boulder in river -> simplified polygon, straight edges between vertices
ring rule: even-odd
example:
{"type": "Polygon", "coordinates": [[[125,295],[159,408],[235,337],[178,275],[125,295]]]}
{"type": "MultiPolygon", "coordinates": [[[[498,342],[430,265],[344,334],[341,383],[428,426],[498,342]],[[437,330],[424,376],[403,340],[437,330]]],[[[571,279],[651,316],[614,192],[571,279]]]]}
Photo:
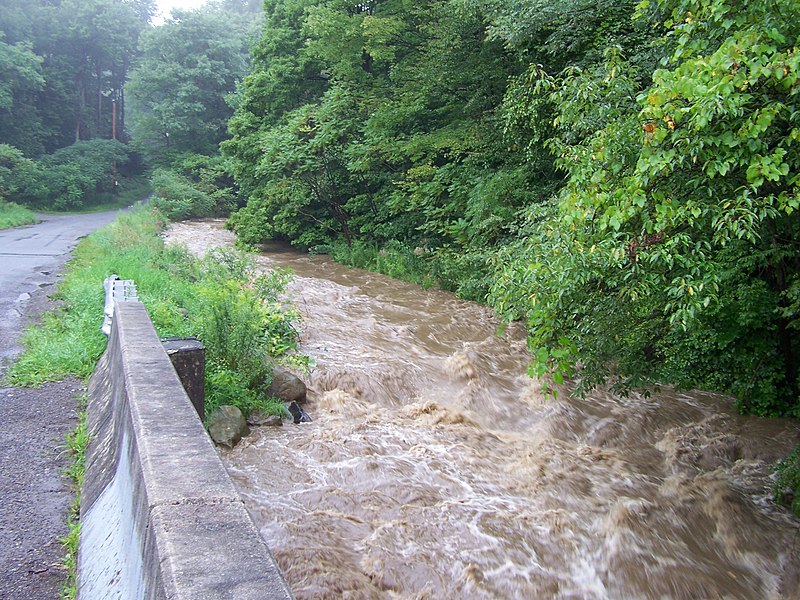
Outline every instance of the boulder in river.
{"type": "Polygon", "coordinates": [[[249,426],[282,426],[283,422],[281,417],[277,415],[268,414],[261,412],[254,412],[246,419],[249,426]]]}
{"type": "Polygon", "coordinates": [[[289,411],[293,418],[294,423],[298,424],[302,422],[310,422],[313,420],[311,418],[303,409],[297,402],[292,402],[287,405],[288,412],[289,411]]]}
{"type": "Polygon", "coordinates": [[[276,397],[284,402],[305,402],[307,390],[305,383],[297,377],[284,368],[277,366],[273,366],[272,377],[272,381],[267,391],[268,395],[276,397]]]}
{"type": "Polygon", "coordinates": [[[223,405],[211,416],[209,424],[209,433],[212,439],[216,444],[232,448],[245,436],[250,433],[247,423],[240,409],[231,405],[223,405]]]}

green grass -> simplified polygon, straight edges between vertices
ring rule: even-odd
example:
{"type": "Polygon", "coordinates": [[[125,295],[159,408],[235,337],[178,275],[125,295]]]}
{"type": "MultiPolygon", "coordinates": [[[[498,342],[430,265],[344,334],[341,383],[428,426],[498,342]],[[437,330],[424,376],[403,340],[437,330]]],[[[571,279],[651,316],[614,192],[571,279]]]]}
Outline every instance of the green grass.
{"type": "Polygon", "coordinates": [[[341,241],[320,249],[330,252],[333,259],[345,265],[378,272],[394,278],[430,287],[434,283],[431,274],[431,255],[424,253],[415,253],[414,249],[397,242],[391,242],[382,247],[372,243],[357,241],[349,245],[341,241]]]}
{"type": "Polygon", "coordinates": [[[346,265],[382,273],[391,277],[420,285],[427,289],[434,286],[454,293],[460,298],[486,304],[488,293],[493,281],[490,252],[461,250],[457,251],[447,248],[433,250],[423,247],[412,247],[401,242],[391,241],[379,247],[375,244],[356,241],[350,245],[340,241],[333,244],[315,249],[319,251],[329,252],[334,260],[346,265]]]}
{"type": "Polygon", "coordinates": [[[774,497],[776,501],[790,509],[795,515],[800,516],[800,446],[797,446],[792,454],[780,461],[776,468],[777,477],[774,486],[774,497]]]}
{"type": "MultiPolygon", "coordinates": [[[[71,464],[64,472],[70,479],[73,486],[74,494],[73,500],[68,512],[67,521],[68,531],[67,535],[59,539],[65,549],[63,564],[67,573],[61,596],[64,600],[74,600],[77,596],[77,564],[80,530],[80,511],[81,493],[84,477],[86,452],[89,440],[85,409],[79,415],[79,422],[75,429],[65,437],[67,449],[71,457],[71,464]]],[[[81,404],[85,407],[86,397],[84,396],[81,404]]]]}
{"type": "Polygon", "coordinates": [[[293,325],[297,314],[283,307],[277,298],[287,283],[286,275],[257,276],[250,258],[235,250],[218,251],[204,260],[196,260],[184,249],[164,246],[160,234],[166,220],[158,211],[141,206],[119,216],[115,222],[82,240],[77,247],[53,298],[61,302],[59,307],[44,316],[40,326],[28,329],[23,337],[24,352],[10,369],[7,379],[12,385],[35,386],[69,376],[88,378],[105,347],[106,339],[100,330],[104,300],[103,280],[112,273],[135,282],[139,294],[160,337],[198,336],[206,345],[207,414],[222,403],[238,405],[246,415],[256,410],[280,414],[282,406],[264,394],[271,380],[271,365],[276,359],[303,367],[307,361],[296,352],[297,333],[293,325]]]}
{"type": "Polygon", "coordinates": [[[17,204],[0,200],[0,230],[25,225],[37,223],[39,220],[34,212],[29,209],[17,204]]]}

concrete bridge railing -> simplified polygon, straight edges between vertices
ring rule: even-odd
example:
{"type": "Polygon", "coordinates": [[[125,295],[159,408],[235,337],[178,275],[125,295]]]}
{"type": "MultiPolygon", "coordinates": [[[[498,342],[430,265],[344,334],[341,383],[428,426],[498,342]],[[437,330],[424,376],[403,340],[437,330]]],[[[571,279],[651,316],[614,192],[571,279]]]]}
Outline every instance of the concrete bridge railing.
{"type": "Polygon", "coordinates": [[[78,575],[78,596],[82,600],[184,599],[188,600],[223,599],[259,600],[292,598],[290,591],[267,546],[258,533],[202,425],[154,329],[144,306],[139,301],[116,302],[108,346],[90,381],[87,411],[90,437],[82,496],[78,575]]]}

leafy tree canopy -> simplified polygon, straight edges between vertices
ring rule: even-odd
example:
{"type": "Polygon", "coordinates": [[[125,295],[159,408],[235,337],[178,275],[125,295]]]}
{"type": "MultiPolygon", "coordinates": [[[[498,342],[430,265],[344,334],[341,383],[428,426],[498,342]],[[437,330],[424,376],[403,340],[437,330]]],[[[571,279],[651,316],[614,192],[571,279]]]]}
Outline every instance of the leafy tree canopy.
{"type": "Polygon", "coordinates": [[[528,322],[534,373],[576,377],[583,391],[608,380],[621,391],[666,382],[732,391],[743,409],[765,414],[784,414],[798,411],[797,332],[800,285],[798,274],[797,173],[798,1],[754,2],[659,0],[636,2],[445,0],[388,0],[356,5],[338,0],[267,1],[267,24],[254,53],[253,69],[240,90],[224,150],[249,203],[231,221],[248,241],[281,237],[304,245],[401,244],[416,251],[422,266],[443,285],[491,302],[502,315],[528,322]]]}
{"type": "Polygon", "coordinates": [[[248,35],[250,19],[245,16],[216,9],[203,9],[196,11],[178,11],[162,25],[148,30],[141,37],[142,59],[132,73],[128,90],[135,100],[133,132],[138,144],[151,159],[164,162],[170,155],[183,152],[213,154],[227,132],[227,123],[233,112],[227,101],[227,96],[235,91],[237,82],[246,74],[248,63],[248,35]]]}

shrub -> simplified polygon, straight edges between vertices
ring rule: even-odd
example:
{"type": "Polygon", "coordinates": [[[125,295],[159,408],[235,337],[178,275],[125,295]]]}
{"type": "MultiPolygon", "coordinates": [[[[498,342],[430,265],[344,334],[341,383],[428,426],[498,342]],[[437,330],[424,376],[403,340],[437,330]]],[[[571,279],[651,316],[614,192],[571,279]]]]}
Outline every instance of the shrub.
{"type": "Polygon", "coordinates": [[[14,203],[6,202],[0,199],[0,230],[38,222],[38,219],[34,213],[28,209],[14,203]]]}
{"type": "Polygon", "coordinates": [[[800,516],[800,446],[797,446],[791,455],[779,462],[776,468],[777,478],[774,487],[774,496],[776,501],[789,507],[794,514],[800,516]]]}
{"type": "Polygon", "coordinates": [[[273,272],[268,275],[258,274],[248,256],[236,250],[218,249],[211,252],[201,264],[202,276],[199,285],[201,338],[207,347],[208,372],[207,383],[207,416],[221,404],[231,404],[239,407],[246,416],[256,408],[277,414],[282,412],[267,396],[267,390],[271,382],[272,359],[294,355],[298,336],[293,324],[297,317],[296,313],[281,306],[277,301],[289,278],[284,272],[273,272]]]}
{"type": "Polygon", "coordinates": [[[0,144],[0,200],[18,203],[24,203],[32,198],[43,196],[44,192],[41,181],[40,167],[33,161],[25,157],[21,151],[14,147],[6,144],[0,144]]]}
{"type": "Polygon", "coordinates": [[[28,192],[28,196],[34,205],[59,210],[80,209],[97,203],[104,193],[114,192],[114,165],[121,165],[127,161],[128,155],[125,146],[116,140],[95,139],[87,141],[80,141],[43,158],[39,163],[41,167],[41,187],[28,192]]]}
{"type": "Polygon", "coordinates": [[[467,250],[444,248],[436,250],[432,263],[432,274],[434,278],[442,288],[454,292],[458,297],[468,300],[485,303],[494,280],[494,274],[491,267],[491,262],[493,255],[493,250],[467,250]]]}
{"type": "Polygon", "coordinates": [[[189,179],[172,171],[164,169],[157,169],[153,174],[151,181],[154,193],[152,204],[166,215],[170,220],[181,220],[213,216],[216,202],[209,194],[194,187],[189,179]]]}
{"type": "Polygon", "coordinates": [[[201,338],[207,346],[209,360],[227,369],[241,374],[247,378],[248,386],[257,387],[269,383],[268,353],[263,342],[265,319],[265,309],[262,301],[250,288],[243,288],[237,280],[227,280],[217,283],[204,284],[200,289],[201,303],[201,338]]]}
{"type": "Polygon", "coordinates": [[[214,201],[213,214],[221,216],[230,214],[236,207],[236,186],[233,178],[228,171],[226,159],[219,155],[209,156],[198,154],[189,154],[174,163],[173,167],[177,172],[188,180],[194,188],[206,194],[214,201]]]}
{"type": "Polygon", "coordinates": [[[254,197],[249,200],[246,206],[233,213],[226,223],[226,228],[235,232],[240,243],[248,245],[255,245],[274,238],[275,232],[270,223],[266,202],[254,197]]]}

